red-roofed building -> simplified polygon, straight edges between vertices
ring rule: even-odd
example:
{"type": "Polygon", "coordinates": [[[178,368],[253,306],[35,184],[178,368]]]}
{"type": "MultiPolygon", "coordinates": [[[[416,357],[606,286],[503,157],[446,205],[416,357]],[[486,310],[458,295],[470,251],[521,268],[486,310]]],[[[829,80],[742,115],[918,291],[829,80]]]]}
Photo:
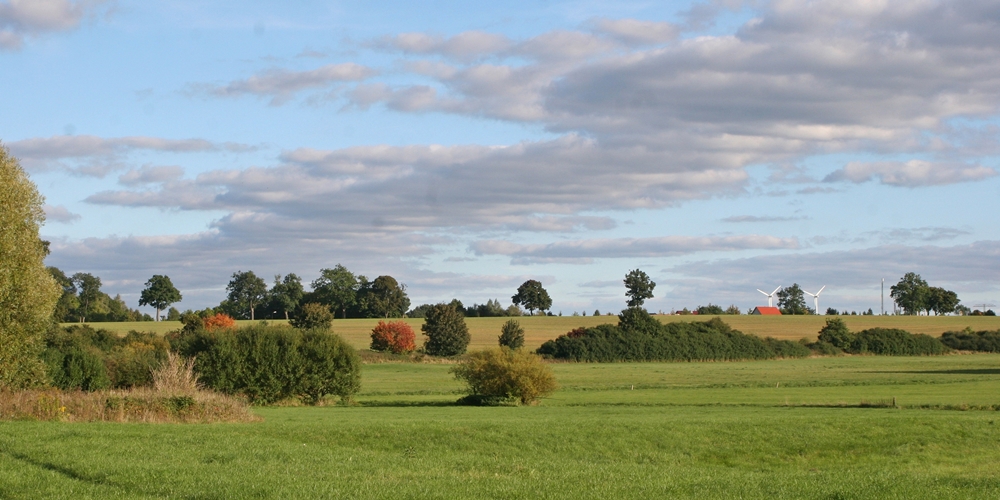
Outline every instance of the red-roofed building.
{"type": "Polygon", "coordinates": [[[776,307],[758,306],[749,314],[754,315],[781,315],[780,309],[776,307]]]}

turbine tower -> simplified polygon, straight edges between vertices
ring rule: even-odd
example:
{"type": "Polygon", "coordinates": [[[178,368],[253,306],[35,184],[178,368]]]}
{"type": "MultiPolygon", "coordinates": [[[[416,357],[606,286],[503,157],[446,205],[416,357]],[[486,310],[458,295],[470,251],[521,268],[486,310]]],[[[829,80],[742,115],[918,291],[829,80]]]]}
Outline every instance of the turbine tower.
{"type": "Polygon", "coordinates": [[[809,292],[803,290],[807,295],[813,296],[814,300],[815,314],[820,315],[819,309],[818,298],[821,292],[825,289],[825,285],[823,285],[823,286],[817,293],[813,294],[809,292]]]}
{"type": "Polygon", "coordinates": [[[756,290],[768,297],[768,307],[773,307],[773,295],[783,287],[779,286],[774,291],[769,294],[768,293],[763,291],[763,290],[758,289],[756,290]]]}

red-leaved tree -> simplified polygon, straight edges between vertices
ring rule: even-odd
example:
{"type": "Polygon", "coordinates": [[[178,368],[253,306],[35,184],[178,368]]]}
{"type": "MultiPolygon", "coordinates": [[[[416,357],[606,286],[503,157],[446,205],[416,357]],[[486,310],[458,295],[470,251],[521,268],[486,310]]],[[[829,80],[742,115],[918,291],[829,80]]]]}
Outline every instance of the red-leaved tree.
{"type": "Polygon", "coordinates": [[[378,325],[372,330],[371,337],[371,350],[376,351],[390,351],[397,354],[412,352],[415,348],[415,334],[412,328],[408,324],[403,321],[397,321],[389,322],[379,321],[378,325]]]}
{"type": "Polygon", "coordinates": [[[232,328],[236,326],[236,323],[234,319],[228,315],[223,313],[218,313],[213,316],[207,317],[203,319],[204,326],[207,331],[212,331],[232,328]]]}

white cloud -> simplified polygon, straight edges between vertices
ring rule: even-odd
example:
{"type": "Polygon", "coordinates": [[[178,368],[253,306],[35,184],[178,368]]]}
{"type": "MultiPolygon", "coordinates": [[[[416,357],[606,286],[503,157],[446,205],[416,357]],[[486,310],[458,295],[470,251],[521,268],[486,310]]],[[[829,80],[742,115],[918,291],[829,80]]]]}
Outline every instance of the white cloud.
{"type": "Polygon", "coordinates": [[[54,205],[44,204],[43,209],[47,221],[68,224],[81,219],[81,215],[70,212],[65,206],[59,205],[54,205]]]}
{"type": "Polygon", "coordinates": [[[103,0],[88,0],[73,2],[66,0],[8,0],[0,3],[0,49],[18,49],[22,47],[26,38],[50,32],[68,31],[76,28],[84,17],[93,14],[101,4],[107,3],[103,0]]]}
{"type": "Polygon", "coordinates": [[[937,162],[918,160],[912,160],[905,162],[852,162],[827,176],[823,181],[830,182],[846,181],[856,183],[862,183],[877,178],[881,184],[902,187],[919,187],[979,181],[996,176],[997,170],[979,165],[972,165],[961,163],[937,162]]]}
{"type": "Polygon", "coordinates": [[[150,166],[146,165],[137,169],[132,169],[119,176],[119,183],[128,186],[134,186],[155,183],[160,183],[177,180],[183,176],[184,172],[183,168],[178,166],[150,166]]]}
{"type": "Polygon", "coordinates": [[[639,238],[595,239],[556,242],[547,244],[519,244],[501,240],[485,240],[475,242],[469,246],[477,255],[503,255],[512,257],[511,264],[525,264],[553,262],[588,264],[596,259],[650,257],[668,257],[700,252],[748,250],[780,250],[797,249],[799,245],[797,239],[758,235],[742,235],[738,236],[708,236],[702,237],[674,236],[639,238]]]}
{"type": "Polygon", "coordinates": [[[595,21],[595,27],[597,31],[611,36],[627,43],[636,45],[657,44],[673,41],[679,36],[680,30],[676,25],[666,22],[659,22],[630,19],[603,19],[595,21]]]}
{"type": "Polygon", "coordinates": [[[280,105],[286,103],[298,93],[307,90],[328,88],[335,83],[363,81],[377,73],[368,67],[354,63],[342,63],[326,65],[312,70],[302,71],[291,71],[283,69],[271,69],[242,80],[235,80],[227,84],[218,86],[200,84],[192,86],[192,90],[220,97],[236,97],[249,94],[264,97],[271,97],[270,105],[280,105]]]}

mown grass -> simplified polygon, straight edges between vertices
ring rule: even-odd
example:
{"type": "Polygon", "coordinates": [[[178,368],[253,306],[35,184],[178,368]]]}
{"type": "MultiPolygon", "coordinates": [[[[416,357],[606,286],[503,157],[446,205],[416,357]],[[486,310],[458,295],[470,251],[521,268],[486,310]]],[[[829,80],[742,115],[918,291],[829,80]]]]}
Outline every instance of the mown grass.
{"type": "MultiPolygon", "coordinates": [[[[1000,317],[968,316],[840,316],[853,331],[876,327],[900,328],[911,332],[939,336],[946,331],[958,331],[970,326],[975,331],[1000,329],[1000,317]]],[[[745,333],[794,341],[803,338],[814,340],[828,317],[824,316],[787,316],[775,317],[741,315],[720,317],[732,327],[745,333]]],[[[578,327],[588,327],[618,322],[617,316],[574,316],[550,317],[515,317],[525,329],[525,347],[535,349],[543,343],[578,327]]],[[[479,349],[496,345],[502,324],[511,318],[465,318],[472,338],[469,349],[479,349]]],[[[366,349],[370,344],[370,334],[379,319],[334,320],[333,331],[359,349],[366,349]]],[[[90,323],[93,328],[103,328],[123,335],[132,330],[162,334],[181,328],[181,323],[174,321],[160,322],[90,323]]],[[[689,321],[703,321],[711,317],[687,316],[661,316],[654,316],[662,322],[689,321]]],[[[420,332],[423,319],[404,319],[417,332],[417,345],[422,345],[424,338],[420,332]]],[[[270,320],[276,324],[285,324],[285,320],[270,320]]],[[[253,323],[249,321],[237,321],[241,326],[253,323]]]]}
{"type": "Polygon", "coordinates": [[[23,422],[0,422],[0,498],[743,498],[994,498],[1000,495],[1000,463],[996,459],[1000,412],[914,409],[1000,403],[1000,355],[980,354],[929,357],[849,357],[721,363],[552,364],[562,388],[537,407],[474,408],[451,406],[460,388],[445,364],[385,363],[366,365],[356,406],[258,408],[263,423],[198,425],[23,422]],[[902,408],[858,408],[862,400],[879,401],[894,397],[902,408]]]}

